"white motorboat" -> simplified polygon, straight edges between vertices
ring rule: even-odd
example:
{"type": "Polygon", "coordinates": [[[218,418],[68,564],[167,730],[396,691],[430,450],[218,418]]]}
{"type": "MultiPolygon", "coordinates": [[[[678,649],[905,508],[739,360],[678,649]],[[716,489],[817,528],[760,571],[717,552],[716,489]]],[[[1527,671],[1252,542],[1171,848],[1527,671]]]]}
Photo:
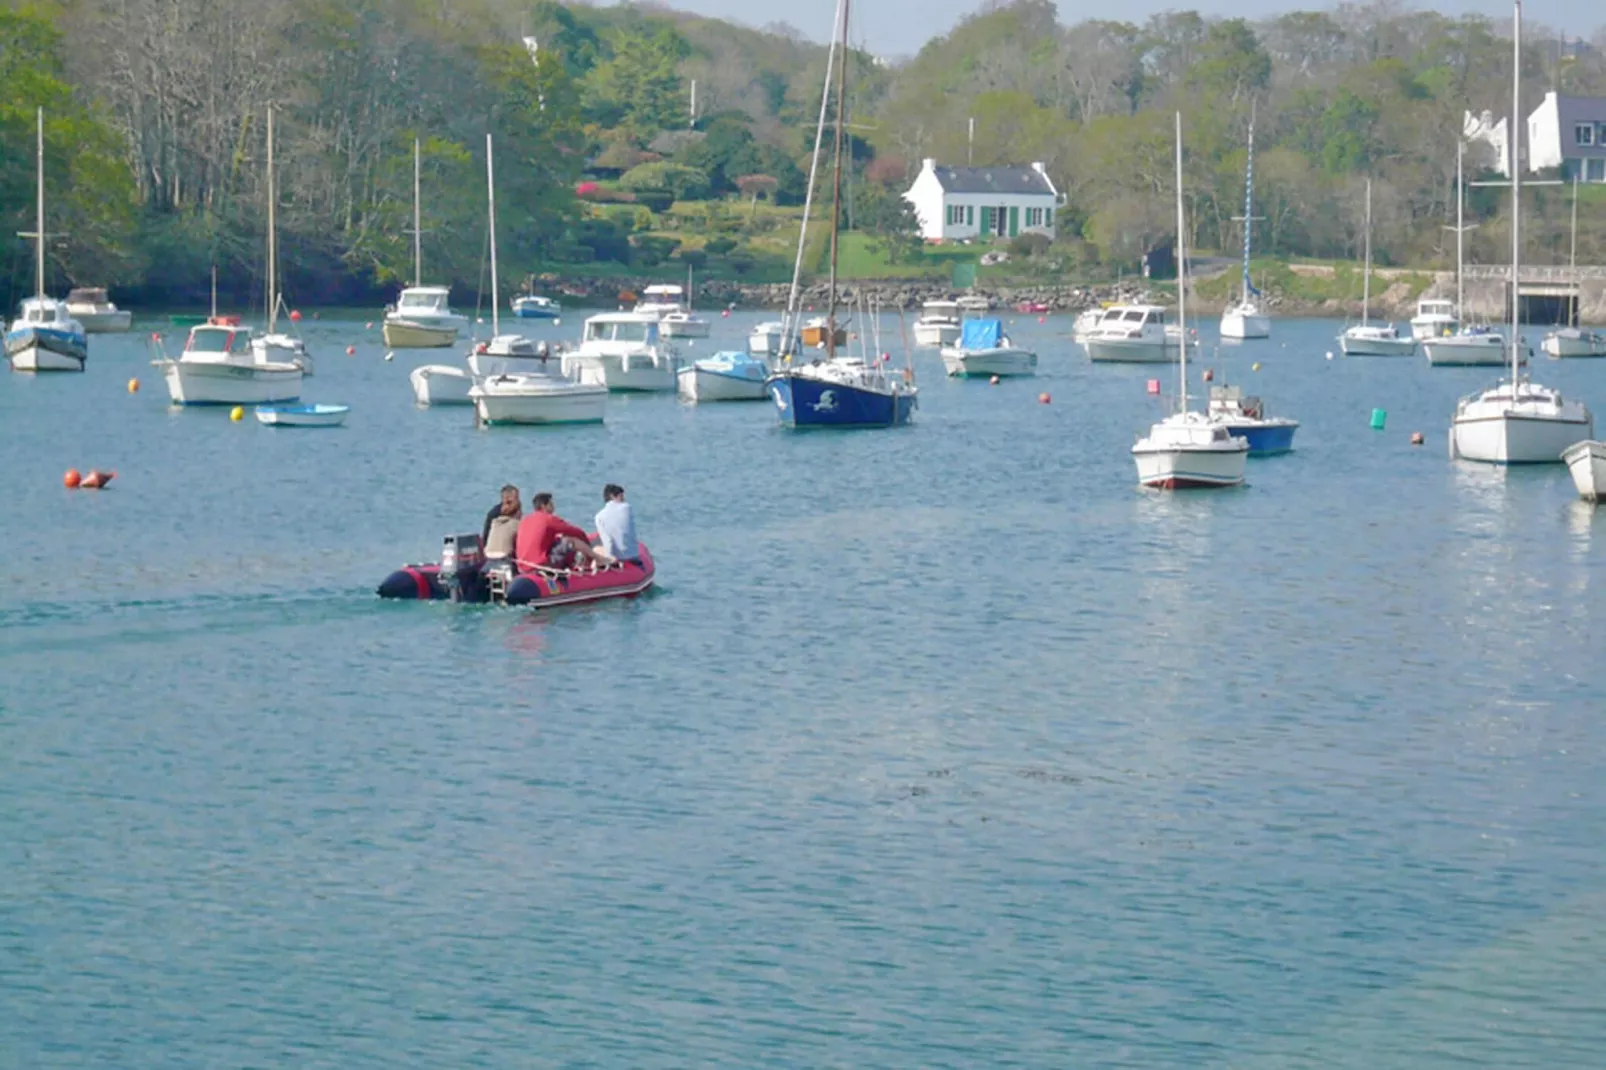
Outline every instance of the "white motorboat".
{"type": "Polygon", "coordinates": [[[689,311],[685,300],[685,291],[681,286],[673,284],[655,284],[645,288],[633,310],[637,314],[660,320],[670,313],[689,311]]]}
{"type": "Polygon", "coordinates": [[[86,333],[114,333],[128,331],[131,325],[131,314],[128,310],[120,309],[109,298],[105,288],[80,287],[71,290],[66,300],[67,312],[82,325],[86,333]]]}
{"type": "Polygon", "coordinates": [[[464,368],[441,364],[430,364],[413,369],[409,378],[417,403],[424,406],[473,404],[469,393],[475,380],[464,368]]]}
{"type": "Polygon", "coordinates": [[[1261,397],[1244,395],[1240,387],[1223,384],[1209,387],[1207,414],[1212,421],[1225,427],[1231,435],[1246,438],[1250,456],[1272,455],[1292,451],[1294,437],[1299,425],[1298,421],[1288,417],[1271,416],[1261,397]]]}
{"type": "Polygon", "coordinates": [[[1136,304],[1116,304],[1106,309],[1098,324],[1086,337],[1083,344],[1091,360],[1099,362],[1136,362],[1141,363],[1170,362],[1179,359],[1182,333],[1176,326],[1167,326],[1165,309],[1160,306],[1136,304]]]}
{"type": "Polygon", "coordinates": [[[766,380],[769,374],[768,363],[750,354],[735,352],[723,352],[696,361],[678,370],[678,392],[681,397],[691,401],[763,400],[767,397],[766,380]]]}
{"type": "Polygon", "coordinates": [[[512,298],[510,306],[515,315],[521,318],[538,319],[558,319],[561,315],[561,305],[554,299],[538,295],[520,295],[512,298]]]}
{"type": "MultiPolygon", "coordinates": [[[[1451,457],[1498,464],[1558,463],[1570,446],[1593,437],[1593,415],[1581,401],[1565,399],[1560,391],[1528,381],[1521,370],[1519,327],[1520,301],[1511,301],[1510,378],[1482,392],[1462,398],[1455,409],[1450,432],[1451,457]]],[[[1512,249],[1510,292],[1515,298],[1519,291],[1521,247],[1521,204],[1522,168],[1514,166],[1511,170],[1511,215],[1512,249]]],[[[1511,129],[1521,129],[1521,1],[1514,4],[1513,77],[1511,129]]]]}
{"type": "Polygon", "coordinates": [[[468,361],[477,374],[468,394],[482,425],[602,423],[606,407],[607,389],[600,385],[584,385],[557,371],[561,362],[552,361],[544,345],[538,348],[519,336],[500,335],[493,143],[490,133],[486,135],[488,229],[493,339],[482,354],[478,348],[468,361]],[[518,373],[479,375],[475,363],[483,357],[486,369],[497,362],[522,368],[518,373]]]}
{"type": "Polygon", "coordinates": [[[1452,334],[1458,329],[1460,321],[1456,311],[1457,303],[1440,299],[1419,300],[1417,313],[1410,321],[1412,337],[1419,342],[1452,334]]]}
{"type": "Polygon", "coordinates": [[[314,375],[314,363],[305,343],[301,338],[274,330],[273,322],[270,317],[269,333],[253,336],[251,343],[254,349],[259,351],[264,360],[294,363],[300,366],[306,376],[314,375]]]}
{"type": "Polygon", "coordinates": [[[665,314],[659,322],[664,337],[682,339],[698,339],[710,337],[710,322],[688,311],[678,311],[665,314]]]}
{"type": "Polygon", "coordinates": [[[1606,357],[1606,332],[1593,331],[1574,327],[1557,328],[1546,334],[1541,344],[1541,349],[1553,358],[1606,357]]]}
{"type": "Polygon", "coordinates": [[[1110,305],[1099,305],[1082,310],[1076,317],[1073,324],[1073,339],[1079,343],[1085,343],[1088,336],[1096,330],[1104,315],[1110,305]]]}
{"type": "Polygon", "coordinates": [[[928,301],[923,303],[921,316],[916,320],[913,329],[915,345],[926,348],[952,346],[960,340],[962,328],[958,301],[928,301]]]}
{"type": "Polygon", "coordinates": [[[53,298],[40,296],[26,299],[20,305],[19,314],[5,333],[5,352],[12,368],[17,371],[84,371],[87,356],[88,340],[84,328],[68,314],[65,304],[53,298]]]}
{"type": "Polygon", "coordinates": [[[1507,361],[1507,341],[1502,333],[1488,325],[1476,325],[1463,328],[1455,333],[1424,341],[1420,344],[1430,365],[1439,367],[1448,366],[1503,366],[1507,361]]]}
{"type": "Polygon", "coordinates": [[[1369,320],[1371,261],[1371,180],[1367,179],[1365,190],[1364,260],[1363,283],[1363,308],[1361,324],[1347,328],[1339,339],[1341,351],[1347,356],[1409,356],[1415,352],[1415,339],[1402,335],[1393,323],[1372,325],[1369,320]]]}
{"type": "Polygon", "coordinates": [[[415,137],[414,150],[413,228],[414,274],[413,285],[402,290],[395,305],[386,310],[382,330],[383,341],[389,348],[438,348],[453,345],[460,331],[469,326],[468,318],[452,311],[449,302],[450,288],[442,286],[427,286],[422,283],[421,242],[421,157],[419,140],[415,137]]]}
{"type": "Polygon", "coordinates": [[[256,418],[261,424],[277,427],[335,427],[343,425],[350,406],[335,404],[295,404],[285,405],[259,406],[254,410],[256,418]]]}
{"type": "Polygon", "coordinates": [[[1035,375],[1038,358],[1034,351],[1015,347],[1004,331],[1001,321],[994,319],[971,319],[965,321],[958,345],[942,347],[941,354],[948,375],[952,377],[1002,377],[1035,375]]]}
{"type": "Polygon", "coordinates": [[[1593,440],[1586,440],[1571,445],[1562,454],[1581,498],[1592,503],[1606,500],[1606,443],[1593,440]]]}
{"type": "Polygon", "coordinates": [[[657,315],[635,312],[598,314],[586,320],[580,347],[562,355],[563,373],[582,382],[620,391],[672,391],[676,389],[676,376],[680,363],[673,351],[663,343],[657,315]]]}
{"type": "Polygon", "coordinates": [[[18,371],[83,371],[88,355],[87,333],[81,323],[71,316],[66,305],[45,295],[45,249],[47,237],[45,205],[43,111],[41,106],[36,113],[36,209],[35,232],[30,237],[35,238],[35,296],[21,302],[18,316],[5,333],[4,346],[11,367],[18,371]]]}
{"type": "MultiPolygon", "coordinates": [[[[1131,449],[1142,485],[1157,489],[1211,488],[1234,486],[1243,483],[1249,447],[1248,439],[1232,434],[1228,427],[1205,414],[1189,410],[1186,354],[1179,349],[1179,391],[1177,411],[1152,426],[1147,436],[1140,437],[1131,449]]],[[[1179,328],[1186,328],[1186,226],[1183,206],[1181,112],[1175,116],[1176,146],[1178,301],[1179,328]]]]}
{"type": "MultiPolygon", "coordinates": [[[[496,334],[490,341],[476,345],[467,359],[467,365],[473,377],[486,377],[494,375],[533,374],[549,374],[557,372],[562,366],[561,356],[554,353],[546,341],[537,342],[520,335],[496,334]]],[[[493,330],[499,329],[499,323],[493,323],[493,330]]]]}
{"type": "Polygon", "coordinates": [[[480,421],[486,425],[525,424],[538,425],[600,423],[604,421],[608,392],[607,387],[578,383],[556,374],[539,375],[528,374],[498,376],[476,381],[469,393],[480,421]]]}
{"type": "Polygon", "coordinates": [[[1257,299],[1261,294],[1252,284],[1250,270],[1252,238],[1253,206],[1254,115],[1252,110],[1247,139],[1245,208],[1242,220],[1244,231],[1242,274],[1242,299],[1223,311],[1219,328],[1220,338],[1246,340],[1269,338],[1270,322],[1257,299]]]}
{"type": "MultiPolygon", "coordinates": [[[[753,355],[774,357],[782,354],[787,332],[787,324],[782,321],[766,321],[754,327],[748,338],[748,352],[753,355]]],[[[801,348],[801,339],[794,330],[790,350],[794,352],[801,348]]]]}
{"type": "Polygon", "coordinates": [[[252,331],[238,323],[237,317],[216,317],[204,324],[191,328],[183,353],[176,359],[163,358],[153,362],[162,371],[172,402],[181,405],[244,405],[294,401],[299,397],[304,370],[295,363],[267,360],[251,345],[252,331]]]}

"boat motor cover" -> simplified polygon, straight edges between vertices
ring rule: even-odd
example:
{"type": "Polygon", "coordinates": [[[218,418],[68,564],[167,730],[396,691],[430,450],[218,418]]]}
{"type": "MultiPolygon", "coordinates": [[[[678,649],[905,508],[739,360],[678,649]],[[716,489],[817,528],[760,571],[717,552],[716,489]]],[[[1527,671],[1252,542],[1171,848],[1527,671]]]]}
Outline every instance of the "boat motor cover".
{"type": "Polygon", "coordinates": [[[964,322],[961,343],[961,348],[969,350],[997,349],[1003,332],[1001,321],[997,319],[973,319],[964,322]]]}

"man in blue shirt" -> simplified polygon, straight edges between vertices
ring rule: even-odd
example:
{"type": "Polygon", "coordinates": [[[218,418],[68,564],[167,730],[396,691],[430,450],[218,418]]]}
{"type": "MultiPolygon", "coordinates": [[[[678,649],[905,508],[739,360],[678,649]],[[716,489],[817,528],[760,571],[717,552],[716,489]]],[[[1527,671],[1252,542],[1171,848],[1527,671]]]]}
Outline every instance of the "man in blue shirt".
{"type": "Polygon", "coordinates": [[[610,483],[604,487],[604,505],[595,518],[599,547],[604,553],[618,561],[639,564],[640,554],[631,506],[625,500],[625,493],[622,487],[610,483]]]}

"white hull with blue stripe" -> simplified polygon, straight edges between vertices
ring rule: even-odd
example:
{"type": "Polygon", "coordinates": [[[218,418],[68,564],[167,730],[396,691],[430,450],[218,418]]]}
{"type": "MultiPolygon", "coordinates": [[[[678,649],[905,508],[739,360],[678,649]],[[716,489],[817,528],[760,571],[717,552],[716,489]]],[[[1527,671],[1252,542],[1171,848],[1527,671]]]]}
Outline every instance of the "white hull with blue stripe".
{"type": "Polygon", "coordinates": [[[24,326],[8,331],[5,342],[7,355],[13,369],[19,371],[61,371],[80,372],[84,371],[87,355],[87,337],[81,331],[75,334],[47,328],[24,326]]]}
{"type": "Polygon", "coordinates": [[[767,384],[782,424],[796,428],[860,428],[901,426],[908,423],[918,405],[917,389],[899,377],[866,366],[860,361],[838,359],[789,369],[771,377],[767,384]]]}
{"type": "Polygon", "coordinates": [[[681,368],[677,374],[678,392],[681,397],[694,402],[717,401],[762,400],[768,396],[766,382],[769,372],[767,363],[744,353],[722,353],[681,368]]]}

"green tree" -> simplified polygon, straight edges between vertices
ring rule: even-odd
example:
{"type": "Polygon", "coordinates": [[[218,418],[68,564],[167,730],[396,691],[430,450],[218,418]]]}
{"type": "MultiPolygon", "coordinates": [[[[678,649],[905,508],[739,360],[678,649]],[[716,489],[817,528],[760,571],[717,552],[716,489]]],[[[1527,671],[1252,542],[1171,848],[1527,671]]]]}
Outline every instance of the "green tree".
{"type": "Polygon", "coordinates": [[[604,39],[611,50],[611,58],[593,68],[585,78],[585,100],[589,114],[604,126],[630,125],[647,134],[686,123],[688,95],[677,67],[690,53],[685,39],[668,25],[651,32],[639,27],[615,30],[604,39]]]}

